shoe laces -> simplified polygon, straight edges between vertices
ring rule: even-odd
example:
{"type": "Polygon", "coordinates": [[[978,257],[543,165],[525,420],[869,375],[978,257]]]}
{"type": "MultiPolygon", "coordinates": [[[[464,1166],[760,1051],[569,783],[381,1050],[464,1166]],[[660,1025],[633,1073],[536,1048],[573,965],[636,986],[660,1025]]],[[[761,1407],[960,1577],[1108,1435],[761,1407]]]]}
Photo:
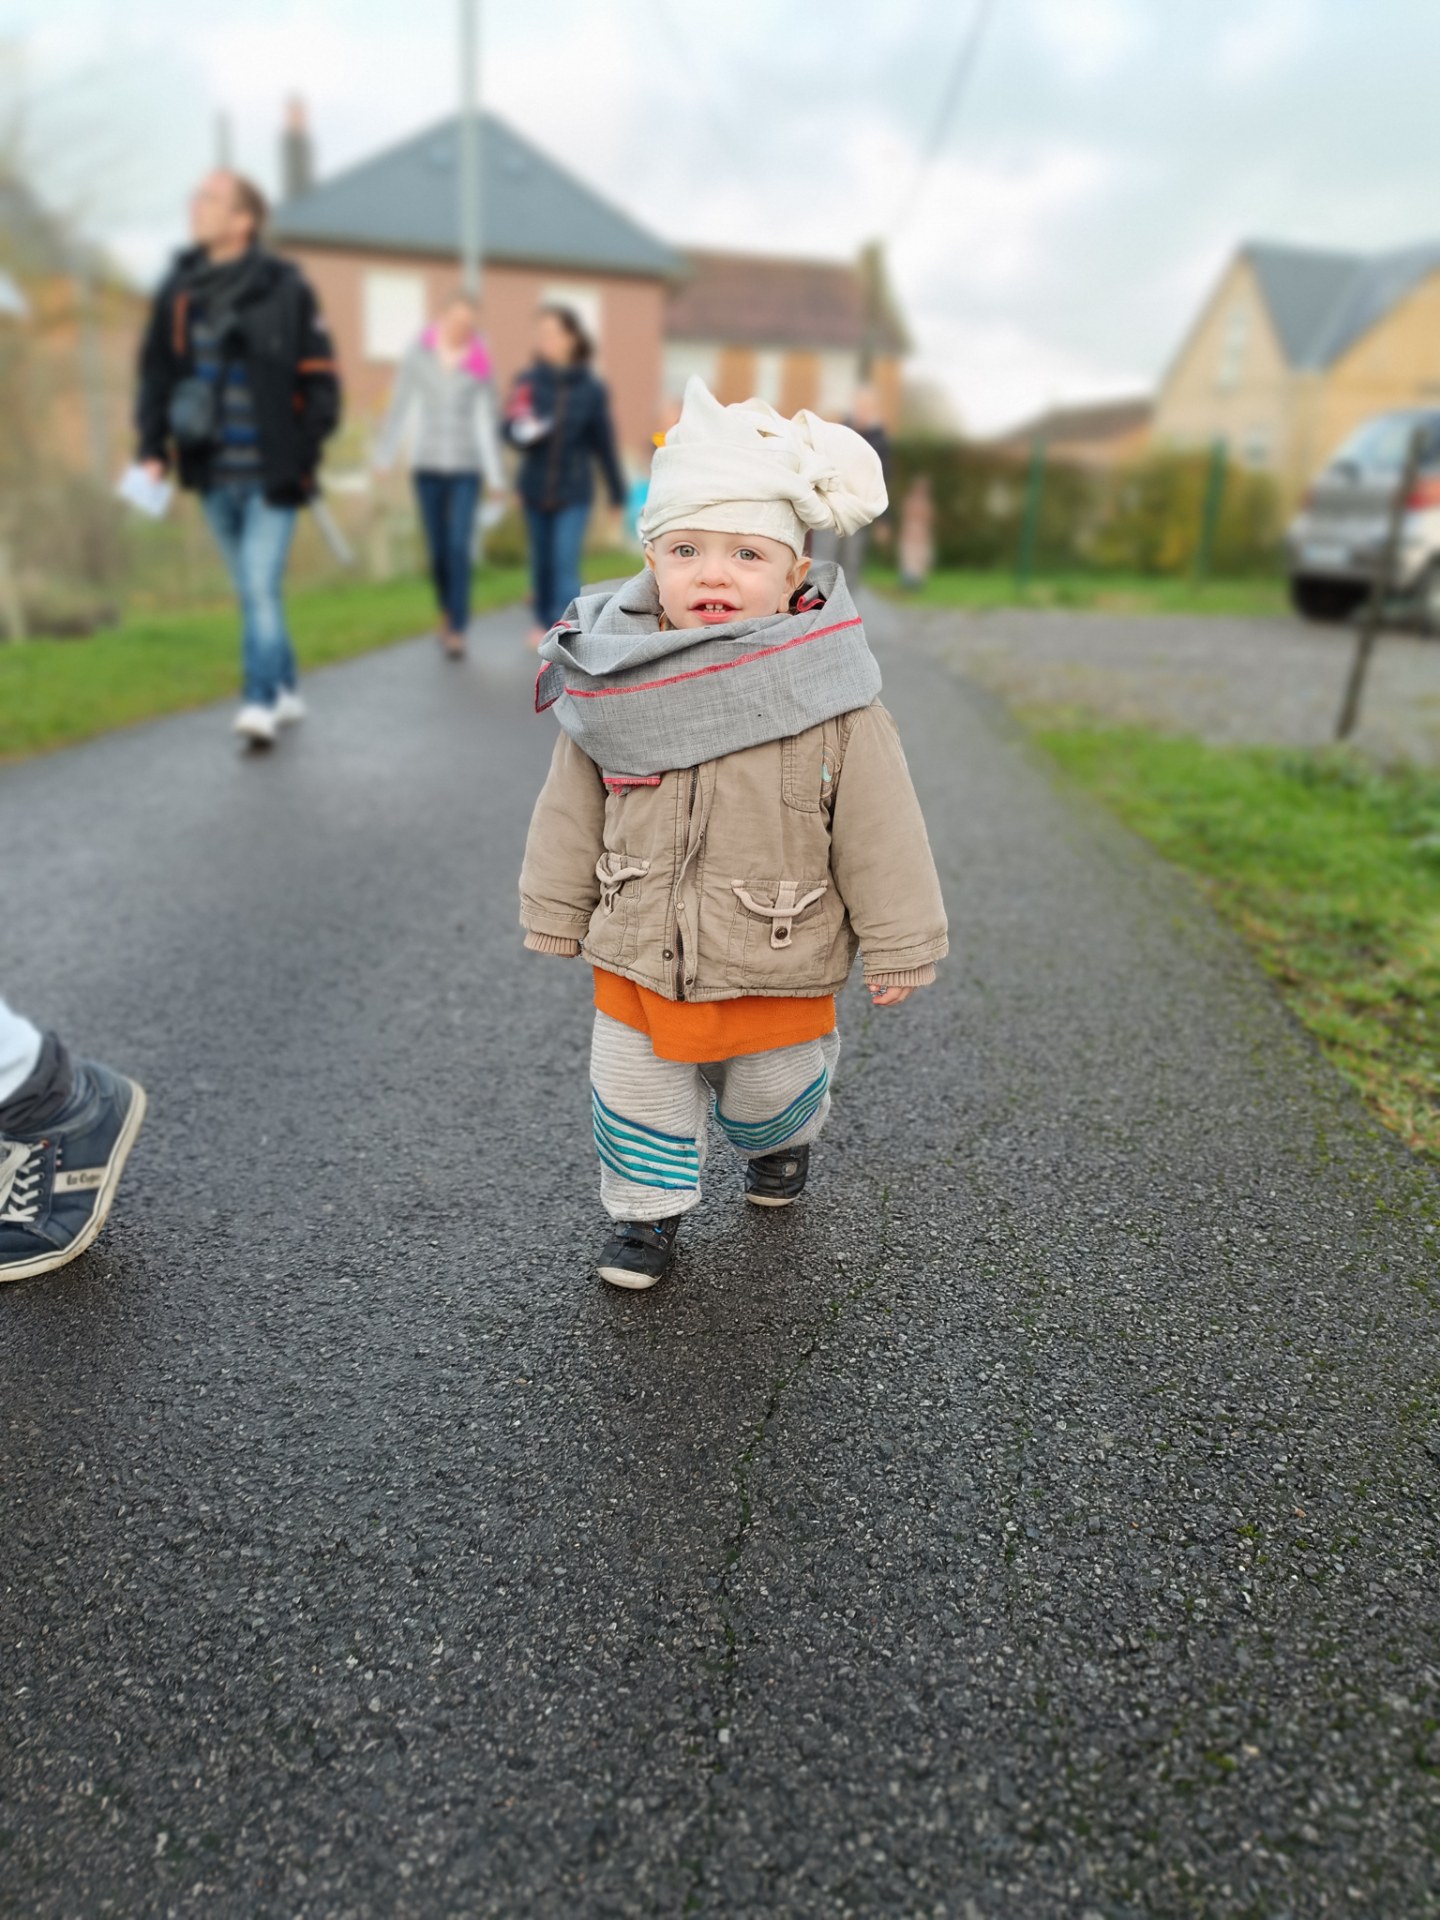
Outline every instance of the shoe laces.
{"type": "Polygon", "coordinates": [[[31,1224],[37,1218],[41,1198],[44,1142],[28,1143],[0,1138],[0,1223],[31,1224]]]}

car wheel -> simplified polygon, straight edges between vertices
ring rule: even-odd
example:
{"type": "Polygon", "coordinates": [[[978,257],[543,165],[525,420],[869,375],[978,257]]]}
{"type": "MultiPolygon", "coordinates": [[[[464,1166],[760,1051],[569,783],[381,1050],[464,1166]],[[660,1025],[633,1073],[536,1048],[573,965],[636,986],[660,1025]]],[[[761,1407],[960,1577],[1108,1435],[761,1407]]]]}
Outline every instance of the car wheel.
{"type": "Polygon", "coordinates": [[[1290,596],[1295,612],[1307,620],[1322,623],[1340,623],[1349,620],[1365,602],[1369,591],[1364,585],[1313,576],[1297,575],[1290,578],[1290,596]]]}

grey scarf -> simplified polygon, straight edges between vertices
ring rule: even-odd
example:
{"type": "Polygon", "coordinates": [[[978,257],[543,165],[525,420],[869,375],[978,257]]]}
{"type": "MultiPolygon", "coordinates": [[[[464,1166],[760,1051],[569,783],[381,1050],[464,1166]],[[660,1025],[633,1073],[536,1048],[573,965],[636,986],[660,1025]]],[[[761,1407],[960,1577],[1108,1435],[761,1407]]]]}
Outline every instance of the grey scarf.
{"type": "Polygon", "coordinates": [[[813,568],[800,610],[714,627],[662,630],[655,577],[648,568],[618,589],[611,584],[581,596],[540,647],[543,666],[536,687],[537,712],[555,706],[563,731],[599,766],[612,786],[644,780],[776,739],[788,738],[830,718],[870,704],[880,692],[881,676],[842,572],[828,561],[813,568]]]}

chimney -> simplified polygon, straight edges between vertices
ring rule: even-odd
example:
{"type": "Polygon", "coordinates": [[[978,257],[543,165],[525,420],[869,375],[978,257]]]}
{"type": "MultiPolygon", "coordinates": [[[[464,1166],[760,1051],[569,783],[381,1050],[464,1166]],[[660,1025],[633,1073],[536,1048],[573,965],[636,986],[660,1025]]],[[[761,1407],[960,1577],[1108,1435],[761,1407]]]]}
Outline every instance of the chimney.
{"type": "Polygon", "coordinates": [[[300,95],[293,95],[287,100],[281,144],[281,171],[282,197],[286,200],[294,199],[308,191],[315,182],[314,151],[305,101],[300,95]]]}

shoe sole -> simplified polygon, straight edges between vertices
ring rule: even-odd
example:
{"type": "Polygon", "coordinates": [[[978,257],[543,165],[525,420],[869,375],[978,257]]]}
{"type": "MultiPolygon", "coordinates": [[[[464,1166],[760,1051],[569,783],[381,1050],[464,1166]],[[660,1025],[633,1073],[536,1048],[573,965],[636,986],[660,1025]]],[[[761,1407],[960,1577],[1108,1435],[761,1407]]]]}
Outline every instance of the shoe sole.
{"type": "Polygon", "coordinates": [[[148,1101],[144,1088],[137,1081],[130,1081],[132,1099],[114,1149],[89,1222],[79,1235],[67,1246],[0,1272],[0,1284],[38,1276],[53,1271],[75,1259],[89,1248],[105,1225],[126,1163],[147,1111],[148,1101]]]}
{"type": "Polygon", "coordinates": [[[668,1275],[651,1276],[620,1268],[600,1266],[596,1268],[597,1275],[608,1284],[626,1290],[647,1290],[657,1284],[668,1275]]]}
{"type": "Polygon", "coordinates": [[[793,1205],[801,1196],[774,1197],[751,1192],[747,1192],[745,1196],[748,1203],[761,1208],[778,1209],[793,1205]]]}

